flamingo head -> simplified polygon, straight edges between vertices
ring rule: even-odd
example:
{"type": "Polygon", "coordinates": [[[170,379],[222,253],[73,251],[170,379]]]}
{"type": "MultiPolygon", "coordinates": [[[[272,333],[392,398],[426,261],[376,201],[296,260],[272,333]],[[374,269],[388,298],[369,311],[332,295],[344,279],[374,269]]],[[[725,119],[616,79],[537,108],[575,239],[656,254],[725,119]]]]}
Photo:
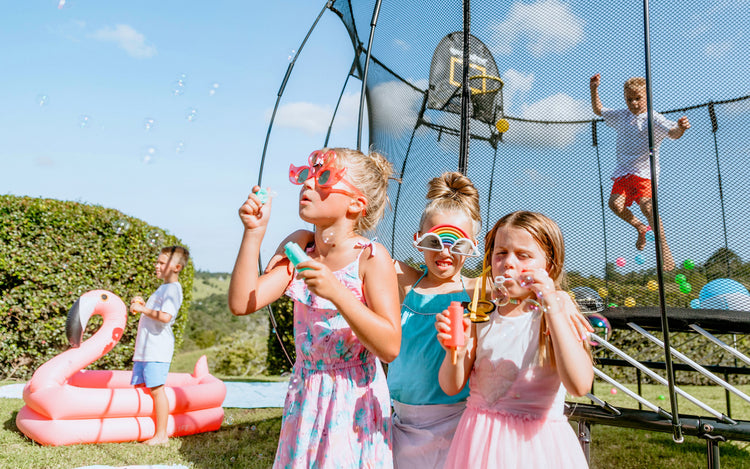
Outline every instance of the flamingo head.
{"type": "Polygon", "coordinates": [[[80,346],[83,339],[83,335],[89,320],[93,315],[97,314],[102,315],[102,308],[106,309],[114,302],[120,303],[124,309],[124,304],[117,296],[110,292],[103,290],[94,290],[86,293],[79,297],[68,312],[66,324],[66,334],[69,342],[72,347],[76,348],[80,346]]]}

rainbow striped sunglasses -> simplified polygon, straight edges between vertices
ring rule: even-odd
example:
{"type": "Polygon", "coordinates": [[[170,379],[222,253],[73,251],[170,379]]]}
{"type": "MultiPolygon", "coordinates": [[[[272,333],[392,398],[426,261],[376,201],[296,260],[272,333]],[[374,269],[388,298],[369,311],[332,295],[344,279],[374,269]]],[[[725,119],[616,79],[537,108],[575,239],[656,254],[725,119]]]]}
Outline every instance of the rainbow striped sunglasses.
{"type": "Polygon", "coordinates": [[[418,238],[416,234],[413,244],[416,248],[437,252],[441,252],[447,246],[450,253],[470,257],[479,257],[480,255],[476,243],[467,237],[469,236],[461,229],[456,226],[445,224],[435,226],[426,233],[418,238]]]}

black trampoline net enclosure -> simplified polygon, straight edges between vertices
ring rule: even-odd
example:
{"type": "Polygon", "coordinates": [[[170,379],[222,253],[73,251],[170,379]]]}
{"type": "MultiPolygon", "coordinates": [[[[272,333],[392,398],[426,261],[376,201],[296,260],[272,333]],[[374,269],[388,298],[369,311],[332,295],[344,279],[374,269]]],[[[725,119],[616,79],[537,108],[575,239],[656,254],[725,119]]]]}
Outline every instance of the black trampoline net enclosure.
{"type": "MultiPolygon", "coordinates": [[[[750,310],[746,286],[750,280],[750,241],[746,233],[750,215],[748,126],[750,122],[750,37],[745,33],[750,15],[750,2],[652,1],[648,6],[649,43],[647,48],[643,1],[597,2],[571,0],[506,1],[476,0],[470,1],[469,82],[469,143],[465,161],[466,174],[480,190],[484,235],[498,218],[516,209],[542,212],[559,224],[565,237],[568,288],[589,287],[609,308],[659,307],[653,203],[649,150],[654,150],[658,181],[657,203],[661,222],[663,285],[667,307],[676,308],[750,310]],[[649,129],[647,90],[655,113],[649,129]],[[628,81],[634,77],[648,77],[648,81],[628,81]]],[[[463,58],[464,2],[425,1],[374,1],[333,1],[328,10],[339,16],[351,38],[354,64],[351,75],[361,81],[366,68],[366,119],[369,141],[361,144],[384,154],[394,165],[401,183],[392,182],[389,191],[392,207],[377,228],[378,239],[390,249],[394,258],[419,263],[420,256],[410,243],[426,201],[427,182],[444,172],[459,170],[463,58]],[[378,16],[370,43],[374,11],[378,16]]],[[[477,273],[482,260],[469,259],[467,273],[477,273]]]]}

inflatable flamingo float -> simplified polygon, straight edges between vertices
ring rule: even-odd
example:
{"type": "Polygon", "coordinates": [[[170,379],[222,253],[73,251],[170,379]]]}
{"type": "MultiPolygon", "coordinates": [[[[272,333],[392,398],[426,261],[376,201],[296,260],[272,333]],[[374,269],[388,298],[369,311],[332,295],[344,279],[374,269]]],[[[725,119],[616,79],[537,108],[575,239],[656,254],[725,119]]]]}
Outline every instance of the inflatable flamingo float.
{"type": "MultiPolygon", "coordinates": [[[[121,338],[127,319],[127,308],[119,297],[105,290],[96,290],[85,293],[77,300],[68,313],[66,331],[72,348],[56,356],[38,368],[24,388],[23,397],[26,404],[19,412],[16,419],[17,427],[30,438],[43,445],[60,445],[148,440],[154,435],[153,400],[147,389],[130,385],[131,371],[82,370],[87,366],[110,351],[121,338]],[[93,336],[81,343],[83,334],[90,317],[97,314],[103,317],[103,324],[93,336]]],[[[206,357],[202,356],[196,364],[194,373],[170,373],[164,387],[171,407],[167,431],[169,436],[179,436],[220,429],[224,414],[222,404],[226,394],[226,387],[222,381],[209,374],[206,357]]]]}

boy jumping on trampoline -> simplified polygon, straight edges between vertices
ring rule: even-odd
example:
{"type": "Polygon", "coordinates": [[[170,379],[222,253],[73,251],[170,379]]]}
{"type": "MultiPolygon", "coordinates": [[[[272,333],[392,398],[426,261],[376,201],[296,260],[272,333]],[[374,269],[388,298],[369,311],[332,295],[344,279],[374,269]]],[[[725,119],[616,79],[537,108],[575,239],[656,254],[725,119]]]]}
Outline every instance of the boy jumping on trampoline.
{"type": "MultiPolygon", "coordinates": [[[[646,244],[646,234],[649,228],[627,208],[635,201],[649,222],[650,227],[654,227],[649,151],[646,80],[642,77],[634,77],[627,80],[624,85],[624,93],[627,109],[612,109],[604,108],[601,102],[598,90],[602,77],[598,73],[590,78],[591,103],[593,112],[604,119],[606,125],[615,129],[617,133],[617,142],[616,149],[617,165],[611,178],[614,182],[609,201],[609,207],[616,215],[634,227],[638,232],[636,246],[637,250],[643,250],[646,244]]],[[[690,126],[688,118],[682,115],[676,122],[666,119],[661,113],[653,112],[653,147],[657,184],[659,172],[658,150],[663,138],[679,139],[690,126]]],[[[662,242],[663,266],[666,271],[674,270],[675,265],[671,252],[664,236],[663,225],[660,220],[659,232],[662,242]]]]}

